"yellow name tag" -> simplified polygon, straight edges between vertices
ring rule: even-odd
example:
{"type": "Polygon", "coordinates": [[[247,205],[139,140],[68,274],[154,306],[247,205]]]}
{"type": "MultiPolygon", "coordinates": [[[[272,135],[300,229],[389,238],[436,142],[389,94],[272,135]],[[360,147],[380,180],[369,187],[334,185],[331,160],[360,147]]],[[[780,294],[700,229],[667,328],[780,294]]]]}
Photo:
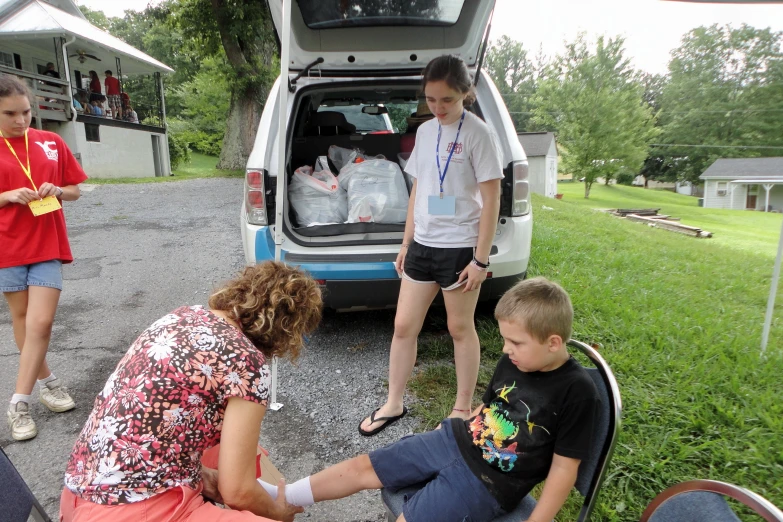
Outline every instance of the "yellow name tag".
{"type": "Polygon", "coordinates": [[[53,212],[62,208],[58,200],[55,196],[49,196],[43,199],[29,202],[28,205],[35,216],[39,216],[45,214],[53,212]]]}

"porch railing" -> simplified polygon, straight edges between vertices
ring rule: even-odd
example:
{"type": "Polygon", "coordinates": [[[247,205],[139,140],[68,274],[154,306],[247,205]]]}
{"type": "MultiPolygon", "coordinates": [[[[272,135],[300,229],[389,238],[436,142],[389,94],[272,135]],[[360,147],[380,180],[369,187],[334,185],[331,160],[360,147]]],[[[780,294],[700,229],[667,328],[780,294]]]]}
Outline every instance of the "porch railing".
{"type": "Polygon", "coordinates": [[[5,66],[0,66],[0,75],[13,75],[26,83],[33,94],[32,114],[36,121],[36,125],[40,130],[43,120],[70,121],[73,109],[71,98],[68,91],[68,82],[48,76],[35,74],[5,66]]]}

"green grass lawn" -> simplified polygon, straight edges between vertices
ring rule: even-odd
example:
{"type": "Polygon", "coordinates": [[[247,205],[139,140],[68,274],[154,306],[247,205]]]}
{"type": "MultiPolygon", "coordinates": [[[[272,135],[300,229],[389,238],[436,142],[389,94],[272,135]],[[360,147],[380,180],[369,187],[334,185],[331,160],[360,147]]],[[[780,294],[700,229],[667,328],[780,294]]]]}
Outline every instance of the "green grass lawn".
{"type": "MultiPolygon", "coordinates": [[[[593,521],[634,521],[657,493],[679,481],[708,477],[745,486],[783,507],[783,383],[783,290],[779,295],[766,359],[760,357],[761,332],[782,216],[742,211],[718,211],[696,207],[696,198],[629,187],[594,186],[590,200],[584,200],[582,184],[561,184],[562,201],[533,196],[534,230],[529,276],[543,275],[561,283],[571,295],[575,310],[574,339],[602,344],[601,351],[618,378],[624,405],[621,435],[593,521]],[[634,223],[592,210],[591,208],[661,207],[661,211],[716,234],[713,239],[698,239],[634,223]]],[[[452,349],[447,335],[429,333],[420,342],[420,367],[410,386],[418,400],[414,410],[430,427],[450,412],[455,391],[452,349]]],[[[500,353],[501,343],[490,312],[485,311],[478,320],[483,353],[479,388],[485,385],[500,353]]],[[[576,520],[580,496],[574,494],[557,520],[576,520]]]]}
{"type": "Polygon", "coordinates": [[[188,164],[182,165],[174,171],[172,176],[158,177],[130,178],[116,178],[96,179],[92,178],[86,182],[92,184],[126,184],[149,183],[177,181],[187,179],[225,177],[244,177],[244,171],[240,170],[219,170],[215,168],[218,161],[217,157],[209,156],[198,153],[191,153],[191,160],[188,164]]]}
{"type": "Polygon", "coordinates": [[[593,184],[589,199],[584,199],[584,183],[558,183],[558,191],[564,194],[563,199],[581,206],[592,208],[660,208],[660,213],[680,217],[683,224],[694,226],[713,233],[714,237],[708,240],[729,248],[775,255],[783,218],[782,214],[739,210],[709,209],[698,207],[698,198],[678,194],[669,191],[645,189],[638,187],[593,184]]]}

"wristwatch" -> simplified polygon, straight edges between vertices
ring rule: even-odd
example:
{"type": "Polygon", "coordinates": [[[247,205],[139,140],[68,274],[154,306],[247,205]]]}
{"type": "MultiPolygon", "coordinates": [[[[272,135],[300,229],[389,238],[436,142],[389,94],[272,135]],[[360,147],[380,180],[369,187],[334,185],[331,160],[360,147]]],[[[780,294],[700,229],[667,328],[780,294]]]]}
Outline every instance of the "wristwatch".
{"type": "Polygon", "coordinates": [[[59,198],[61,198],[64,192],[62,188],[58,186],[55,187],[58,192],[56,197],[59,198]]]}

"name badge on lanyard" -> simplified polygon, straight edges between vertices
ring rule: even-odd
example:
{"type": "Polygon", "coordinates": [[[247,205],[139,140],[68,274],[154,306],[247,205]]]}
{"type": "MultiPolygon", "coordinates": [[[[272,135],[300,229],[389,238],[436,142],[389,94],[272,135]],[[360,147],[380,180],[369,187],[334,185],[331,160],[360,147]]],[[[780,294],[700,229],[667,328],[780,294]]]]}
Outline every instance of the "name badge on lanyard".
{"type": "Polygon", "coordinates": [[[454,151],[457,147],[462,125],[465,118],[465,110],[463,109],[458,128],[457,133],[446,161],[446,164],[441,172],[439,149],[442,128],[439,122],[438,131],[438,135],[436,145],[436,160],[439,176],[439,195],[428,195],[428,214],[433,215],[437,215],[452,216],[456,215],[456,197],[452,195],[444,195],[444,191],[443,186],[454,151]]]}
{"type": "MultiPolygon", "coordinates": [[[[62,208],[58,200],[55,196],[49,196],[39,200],[35,200],[27,203],[34,216],[39,216],[59,210],[62,208]]],[[[25,143],[27,158],[27,167],[22,163],[9,141],[0,133],[11,152],[19,163],[23,171],[32,184],[33,190],[38,191],[38,190],[32,178],[30,164],[28,134],[25,130],[25,143]]]]}

